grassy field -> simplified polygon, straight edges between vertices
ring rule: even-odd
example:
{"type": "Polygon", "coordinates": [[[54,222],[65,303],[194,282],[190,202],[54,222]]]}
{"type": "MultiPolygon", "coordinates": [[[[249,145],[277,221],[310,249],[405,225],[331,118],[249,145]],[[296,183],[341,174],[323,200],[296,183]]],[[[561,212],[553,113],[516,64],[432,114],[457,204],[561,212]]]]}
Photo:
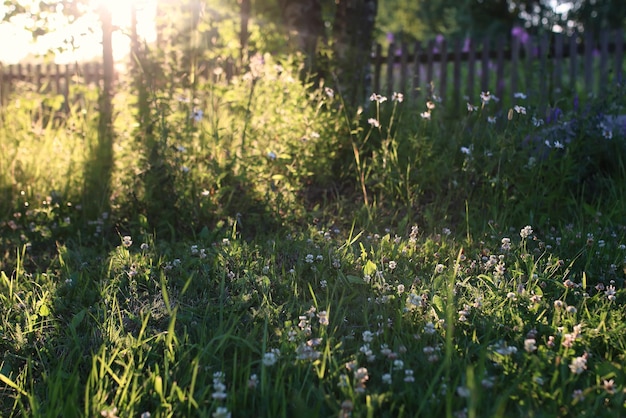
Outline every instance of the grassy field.
{"type": "Polygon", "coordinates": [[[122,88],[115,100],[114,139],[98,132],[97,92],[86,89],[67,115],[54,115],[55,100],[24,91],[0,111],[0,415],[8,417],[232,417],[485,417],[626,416],[626,206],[626,129],[614,117],[626,113],[623,87],[617,86],[608,97],[578,99],[540,116],[521,94],[515,107],[502,110],[483,93],[463,117],[448,118],[439,103],[373,95],[363,110],[347,110],[332,86],[299,83],[295,64],[266,56],[229,85],[218,80],[193,89],[167,87],[140,103],[122,88]]]}

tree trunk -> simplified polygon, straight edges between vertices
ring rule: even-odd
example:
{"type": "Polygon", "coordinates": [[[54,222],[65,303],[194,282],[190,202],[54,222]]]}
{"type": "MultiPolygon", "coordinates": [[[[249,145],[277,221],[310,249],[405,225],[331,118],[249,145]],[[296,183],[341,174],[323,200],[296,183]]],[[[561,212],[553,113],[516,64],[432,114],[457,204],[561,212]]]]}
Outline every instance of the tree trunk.
{"type": "Polygon", "coordinates": [[[378,5],[378,0],[336,0],[336,10],[333,30],[335,61],[338,86],[346,104],[354,106],[364,103],[370,93],[371,79],[371,73],[370,64],[374,29],[378,5]]]}
{"type": "Polygon", "coordinates": [[[251,9],[251,0],[240,0],[240,67],[248,60],[248,50],[249,30],[248,26],[250,17],[251,9]]]}
{"type": "Polygon", "coordinates": [[[283,18],[291,40],[295,47],[305,55],[305,71],[312,73],[317,71],[316,62],[317,51],[319,42],[324,39],[325,28],[322,18],[322,9],[320,0],[279,0],[280,5],[283,12],[283,18]]]}

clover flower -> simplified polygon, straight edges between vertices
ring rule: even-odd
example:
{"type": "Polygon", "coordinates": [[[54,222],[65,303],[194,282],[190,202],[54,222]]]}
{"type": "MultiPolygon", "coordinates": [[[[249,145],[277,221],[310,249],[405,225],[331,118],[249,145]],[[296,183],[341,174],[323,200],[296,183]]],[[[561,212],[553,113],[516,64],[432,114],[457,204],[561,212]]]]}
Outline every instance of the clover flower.
{"type": "Polygon", "coordinates": [[[529,237],[533,232],[532,226],[528,225],[526,226],[520,230],[520,235],[522,239],[525,239],[529,237]]]}
{"type": "Polygon", "coordinates": [[[117,407],[114,407],[110,410],[104,410],[100,411],[100,415],[103,417],[108,418],[118,418],[117,413],[119,412],[118,411],[117,407]]]}
{"type": "Polygon", "coordinates": [[[573,391],[572,396],[574,402],[580,402],[584,400],[585,398],[584,393],[581,389],[577,389],[573,391]]]}
{"type": "Polygon", "coordinates": [[[464,147],[464,146],[460,148],[461,153],[465,154],[466,155],[471,156],[472,152],[471,147],[464,147]]]}
{"type": "Polygon", "coordinates": [[[457,395],[463,398],[468,398],[471,394],[470,390],[467,387],[463,386],[458,386],[456,390],[457,395]]]}
{"type": "Polygon", "coordinates": [[[614,301],[616,298],[616,289],[614,285],[609,285],[604,293],[610,301],[614,301]]]}
{"type": "Polygon", "coordinates": [[[587,356],[585,353],[585,355],[577,357],[573,359],[569,366],[571,372],[575,374],[581,374],[583,371],[587,369],[587,356]]]}
{"type": "Polygon", "coordinates": [[[405,369],[405,373],[404,382],[411,383],[415,382],[414,371],[410,369],[405,369]]]}
{"type": "Polygon", "coordinates": [[[229,411],[227,407],[226,407],[221,406],[217,407],[215,412],[212,415],[213,418],[229,418],[231,417],[231,413],[229,411]]]}
{"type": "Polygon", "coordinates": [[[378,120],[374,118],[369,118],[368,121],[371,127],[376,128],[380,127],[380,124],[378,120]]]}
{"type": "Polygon", "coordinates": [[[329,325],[329,321],[327,311],[322,311],[317,314],[319,321],[320,325],[327,326],[329,325]]]}
{"type": "Polygon", "coordinates": [[[514,346],[509,346],[503,343],[499,343],[494,346],[494,352],[504,356],[509,356],[517,353],[518,349],[514,346]]]}
{"type": "Polygon", "coordinates": [[[226,391],[226,386],[224,383],[225,376],[223,372],[218,372],[213,373],[213,385],[214,393],[212,394],[212,398],[218,400],[224,400],[227,396],[226,391]]]}
{"type": "Polygon", "coordinates": [[[529,353],[537,350],[536,341],[534,338],[529,338],[524,340],[524,347],[525,351],[529,352],[529,353]]]}
{"type": "Polygon", "coordinates": [[[362,336],[363,341],[367,343],[371,342],[373,339],[374,335],[371,331],[367,330],[365,331],[363,331],[362,336]]]}
{"type": "Polygon", "coordinates": [[[249,389],[254,389],[258,386],[259,382],[259,379],[257,374],[251,374],[248,380],[248,382],[247,384],[249,389]]]}
{"type": "Polygon", "coordinates": [[[382,375],[381,379],[384,384],[392,385],[392,377],[390,373],[386,373],[382,375]]]}
{"type": "Polygon", "coordinates": [[[433,322],[429,322],[425,324],[423,331],[425,334],[430,335],[435,334],[436,331],[435,326],[433,322]]]}
{"type": "Polygon", "coordinates": [[[270,351],[265,353],[263,356],[262,362],[264,366],[270,367],[277,363],[278,359],[280,355],[280,351],[277,349],[271,349],[270,351]]]}

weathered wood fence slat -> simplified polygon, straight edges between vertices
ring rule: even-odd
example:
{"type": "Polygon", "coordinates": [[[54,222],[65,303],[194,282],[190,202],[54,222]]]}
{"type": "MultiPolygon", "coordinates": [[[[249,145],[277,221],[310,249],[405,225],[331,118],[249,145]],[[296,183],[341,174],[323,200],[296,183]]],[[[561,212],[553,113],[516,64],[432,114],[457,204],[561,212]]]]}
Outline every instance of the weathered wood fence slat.
{"type": "MultiPolygon", "coordinates": [[[[626,71],[624,59],[624,30],[602,32],[596,40],[591,32],[569,35],[555,33],[532,37],[524,33],[508,38],[488,39],[438,39],[425,42],[390,44],[385,52],[380,44],[373,47],[372,62],[372,90],[377,93],[391,95],[395,90],[415,99],[437,97],[451,106],[465,106],[466,101],[477,103],[480,91],[489,91],[504,100],[510,100],[517,91],[540,103],[549,103],[565,92],[581,94],[600,94],[616,82],[622,81],[626,71]]],[[[34,64],[0,66],[0,104],[5,103],[10,93],[19,82],[27,83],[38,91],[62,94],[67,100],[72,84],[101,86],[103,74],[102,65],[95,63],[78,65],[34,64]]],[[[209,63],[198,63],[198,72],[207,80],[212,74],[209,63]]],[[[227,72],[232,75],[233,68],[228,67],[227,72]]]]}
{"type": "Polygon", "coordinates": [[[501,99],[512,99],[515,93],[521,92],[540,103],[548,103],[566,92],[581,94],[599,94],[611,87],[612,83],[623,81],[626,69],[624,59],[624,30],[602,32],[597,39],[590,33],[567,35],[557,33],[534,36],[514,36],[510,38],[453,40],[438,39],[424,44],[417,42],[411,45],[391,43],[385,52],[379,44],[374,50],[372,59],[373,71],[373,92],[390,95],[395,91],[409,93],[414,98],[430,98],[434,96],[455,106],[465,106],[465,101],[476,102],[479,91],[489,91],[501,99]],[[407,71],[412,72],[409,83],[405,75],[407,71]]]}

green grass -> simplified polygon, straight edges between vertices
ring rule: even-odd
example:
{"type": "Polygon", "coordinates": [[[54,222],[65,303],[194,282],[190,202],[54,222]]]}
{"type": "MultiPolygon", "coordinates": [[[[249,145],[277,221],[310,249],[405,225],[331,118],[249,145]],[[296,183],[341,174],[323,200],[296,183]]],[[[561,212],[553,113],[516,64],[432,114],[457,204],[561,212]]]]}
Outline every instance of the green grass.
{"type": "Polygon", "coordinates": [[[528,114],[497,112],[490,104],[451,121],[437,103],[428,121],[420,116],[426,103],[392,100],[371,103],[362,113],[344,109],[340,98],[319,86],[298,83],[295,63],[285,62],[281,68],[268,55],[255,76],[198,86],[194,91],[176,88],[153,94],[141,112],[150,126],[136,125],[128,91],[117,96],[113,170],[98,167],[97,111],[75,107],[64,120],[46,120],[46,110],[13,102],[1,113],[0,326],[0,416],[152,416],[365,417],[406,416],[486,417],[623,416],[626,412],[626,319],[624,281],[626,258],[624,135],[616,126],[611,141],[603,137],[598,114],[623,114],[624,104],[618,93],[565,114],[560,121],[576,121],[570,133],[533,126],[533,103],[523,103],[528,114]],[[204,110],[204,118],[192,118],[196,109],[204,110]],[[108,188],[93,188],[95,178],[108,188]]]}

